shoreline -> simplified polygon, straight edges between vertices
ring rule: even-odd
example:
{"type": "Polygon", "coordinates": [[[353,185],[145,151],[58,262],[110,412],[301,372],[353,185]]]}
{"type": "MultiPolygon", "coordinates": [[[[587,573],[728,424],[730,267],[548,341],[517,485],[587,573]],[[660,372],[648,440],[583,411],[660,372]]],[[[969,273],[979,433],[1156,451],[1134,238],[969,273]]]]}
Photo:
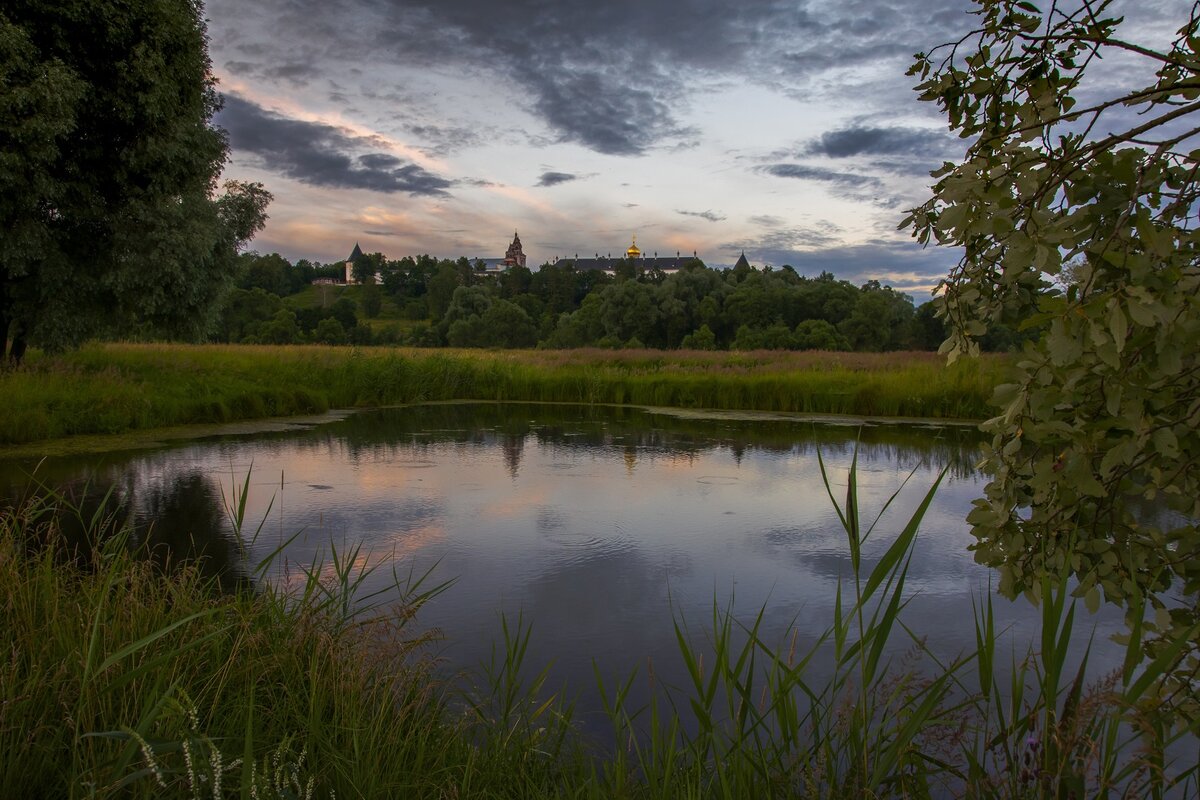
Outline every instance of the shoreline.
{"type": "Polygon", "coordinates": [[[361,409],[446,401],[574,403],[633,406],[682,414],[750,413],[927,424],[975,424],[991,415],[989,397],[1003,375],[1005,359],[991,358],[946,365],[924,353],[873,354],[764,351],[742,353],[689,351],[483,351],[283,346],[107,344],[56,356],[36,355],[25,368],[0,374],[0,390],[8,399],[8,412],[0,423],[0,459],[151,446],[154,442],[243,431],[276,430],[328,420],[361,409]]]}

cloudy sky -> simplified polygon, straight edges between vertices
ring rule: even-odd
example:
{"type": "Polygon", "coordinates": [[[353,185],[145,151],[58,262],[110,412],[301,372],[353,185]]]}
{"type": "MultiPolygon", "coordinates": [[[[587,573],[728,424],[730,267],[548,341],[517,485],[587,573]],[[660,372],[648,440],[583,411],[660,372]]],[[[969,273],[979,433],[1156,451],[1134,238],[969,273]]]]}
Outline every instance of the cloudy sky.
{"type": "MultiPolygon", "coordinates": [[[[500,257],[517,229],[532,265],[564,257],[618,254],[633,238],[648,255],[697,252],[710,266],[731,265],[743,250],[753,264],[793,265],[804,275],[826,270],[856,283],[873,278],[910,292],[919,302],[958,256],[952,250],[922,249],[896,228],[905,211],[928,195],[928,171],[963,151],[932,105],[918,103],[905,71],[914,53],[958,37],[972,27],[969,0],[319,0],[208,0],[210,53],[226,104],[215,121],[228,131],[233,154],[225,177],[261,181],[275,195],[267,228],[252,245],[256,250],[324,261],[344,259],[355,243],[393,258],[420,253],[451,257],[500,257]]],[[[1186,0],[1145,0],[1136,6],[1153,11],[1186,6],[1186,0]]]]}

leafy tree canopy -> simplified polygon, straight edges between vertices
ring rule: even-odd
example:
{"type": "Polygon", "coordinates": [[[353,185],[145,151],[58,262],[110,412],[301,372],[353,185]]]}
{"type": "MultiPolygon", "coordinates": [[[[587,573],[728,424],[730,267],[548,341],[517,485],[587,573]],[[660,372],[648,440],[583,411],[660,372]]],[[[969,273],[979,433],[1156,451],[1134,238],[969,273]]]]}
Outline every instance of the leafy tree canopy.
{"type": "Polygon", "coordinates": [[[1197,6],[1182,6],[1177,35],[1162,41],[1129,41],[1110,1],[1084,0],[1043,10],[1026,1],[976,0],[978,27],[958,41],[917,56],[911,73],[919,77],[921,99],[936,103],[969,146],[963,161],[939,169],[932,197],[908,219],[920,241],[963,247],[963,258],[942,285],[940,308],[953,330],[943,348],[951,357],[976,352],[980,338],[996,325],[1045,326],[1045,333],[1016,359],[1015,379],[998,391],[1003,413],[988,424],[995,436],[986,457],[991,480],[971,515],[978,560],[1001,567],[1004,591],[1037,593],[1040,575],[1071,570],[1090,606],[1102,598],[1127,605],[1132,623],[1141,619],[1144,599],[1158,608],[1149,624],[1196,640],[1200,588],[1200,315],[1200,263],[1197,258],[1200,66],[1197,6]]]}
{"type": "Polygon", "coordinates": [[[8,0],[0,15],[0,190],[0,356],[12,335],[11,357],[19,360],[29,338],[50,349],[70,346],[95,333],[140,327],[173,335],[196,337],[213,326],[215,300],[223,293],[235,271],[237,248],[261,228],[270,196],[259,184],[226,184],[226,194],[215,198],[216,181],[227,154],[226,137],[209,123],[219,104],[210,70],[201,4],[188,0],[149,0],[133,3],[110,0],[8,0]]]}

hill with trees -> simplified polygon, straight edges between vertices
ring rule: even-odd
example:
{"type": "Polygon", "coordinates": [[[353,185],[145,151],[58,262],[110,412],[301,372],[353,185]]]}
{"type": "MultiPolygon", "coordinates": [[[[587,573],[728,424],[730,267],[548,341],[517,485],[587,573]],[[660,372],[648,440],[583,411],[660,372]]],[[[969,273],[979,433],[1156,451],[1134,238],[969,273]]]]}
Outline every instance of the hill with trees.
{"type": "MultiPolygon", "coordinates": [[[[619,263],[614,275],[576,268],[569,259],[534,270],[518,266],[501,273],[487,273],[465,258],[440,260],[428,255],[391,260],[379,253],[365,254],[354,267],[363,283],[310,285],[314,279],[343,275],[341,264],[322,266],[302,259],[293,265],[276,253],[242,255],[235,289],[226,300],[214,339],[223,342],[361,344],[512,348],[534,347],[563,348],[591,347],[720,350],[806,350],[858,351],[937,350],[949,332],[930,303],[915,307],[910,297],[874,280],[857,287],[826,272],[814,278],[801,276],[788,265],[780,268],[713,270],[696,261],[672,274],[638,270],[635,263],[619,263]]],[[[1006,350],[1022,338],[1009,328],[997,327],[982,341],[986,350],[1006,350]]]]}

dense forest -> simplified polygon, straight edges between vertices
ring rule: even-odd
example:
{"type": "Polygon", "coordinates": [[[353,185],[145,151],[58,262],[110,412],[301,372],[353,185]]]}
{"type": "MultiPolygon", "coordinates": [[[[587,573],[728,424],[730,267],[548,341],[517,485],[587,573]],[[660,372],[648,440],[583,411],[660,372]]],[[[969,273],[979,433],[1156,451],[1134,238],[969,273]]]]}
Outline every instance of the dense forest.
{"type": "MultiPolygon", "coordinates": [[[[911,298],[873,280],[857,287],[826,272],[815,278],[801,277],[793,268],[712,270],[696,260],[674,274],[640,270],[635,262],[619,261],[614,275],[577,269],[567,260],[533,270],[518,265],[502,273],[487,273],[465,258],[440,260],[427,255],[390,260],[378,252],[361,256],[352,268],[361,285],[313,284],[314,279],[343,277],[343,264],[321,265],[302,259],[293,264],[278,254],[247,253],[242,256],[236,286],[223,303],[215,340],[246,343],[400,344],[431,347],[576,347],[873,351],[936,350],[948,333],[929,302],[915,308],[911,298]]],[[[999,326],[984,341],[985,350],[1008,349],[1018,342],[1018,334],[999,326]]]]}

